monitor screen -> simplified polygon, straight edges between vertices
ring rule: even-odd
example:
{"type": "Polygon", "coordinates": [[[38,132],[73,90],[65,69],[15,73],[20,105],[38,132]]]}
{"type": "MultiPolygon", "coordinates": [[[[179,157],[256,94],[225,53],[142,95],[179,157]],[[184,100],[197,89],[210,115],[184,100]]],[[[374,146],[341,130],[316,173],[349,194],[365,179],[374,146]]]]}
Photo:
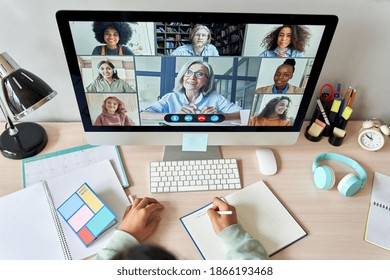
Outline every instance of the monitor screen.
{"type": "Polygon", "coordinates": [[[210,145],[275,144],[291,144],[296,141],[309,105],[337,24],[337,17],[330,15],[309,15],[165,12],[99,11],[58,11],[57,21],[83,125],[89,142],[93,144],[156,144],[173,145],[180,144],[182,133],[208,133],[210,145]]]}

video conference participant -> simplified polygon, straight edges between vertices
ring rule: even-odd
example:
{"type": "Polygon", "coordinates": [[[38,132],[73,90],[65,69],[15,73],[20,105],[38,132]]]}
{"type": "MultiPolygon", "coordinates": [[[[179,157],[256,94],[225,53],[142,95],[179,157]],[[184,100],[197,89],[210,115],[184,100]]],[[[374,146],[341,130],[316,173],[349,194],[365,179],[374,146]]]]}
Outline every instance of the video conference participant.
{"type": "Polygon", "coordinates": [[[291,122],[287,115],[288,113],[288,109],[291,103],[291,99],[286,96],[281,96],[272,99],[269,101],[259,115],[250,118],[249,126],[291,126],[291,122]]]}
{"type": "Polygon", "coordinates": [[[94,31],[96,40],[104,45],[95,47],[91,55],[133,55],[133,52],[126,45],[130,40],[132,36],[132,31],[129,23],[123,22],[94,22],[92,26],[94,31]]]}
{"type": "Polygon", "coordinates": [[[87,92],[94,93],[112,93],[119,92],[128,93],[132,93],[136,92],[130,85],[123,80],[119,78],[115,65],[109,61],[103,60],[98,63],[97,67],[99,70],[99,74],[97,78],[86,88],[87,92]]]}
{"type": "Polygon", "coordinates": [[[293,78],[293,74],[295,70],[295,65],[296,63],[294,59],[286,59],[276,70],[274,76],[274,85],[262,87],[256,89],[256,93],[280,93],[284,94],[293,93],[303,93],[305,89],[289,84],[289,80],[293,78]]]}
{"type": "Polygon", "coordinates": [[[114,96],[108,96],[103,102],[102,107],[102,111],[96,119],[94,125],[97,126],[133,126],[136,124],[126,115],[127,111],[125,105],[121,100],[114,96]]]}
{"type": "Polygon", "coordinates": [[[283,25],[276,28],[269,33],[263,40],[261,45],[267,49],[261,53],[259,57],[302,57],[305,50],[305,47],[310,37],[310,33],[307,27],[300,25],[283,25]]]}
{"type": "Polygon", "coordinates": [[[198,24],[193,29],[190,35],[191,44],[187,44],[179,47],[172,52],[171,56],[219,56],[218,51],[215,46],[211,44],[211,32],[208,27],[204,25],[198,24]]]}
{"type": "Polygon", "coordinates": [[[213,70],[210,64],[200,61],[189,61],[182,66],[177,75],[176,80],[176,85],[173,91],[164,95],[160,100],[145,108],[141,113],[142,119],[163,119],[166,113],[189,114],[224,114],[225,119],[239,119],[241,107],[229,101],[215,90],[215,79],[213,70]]]}

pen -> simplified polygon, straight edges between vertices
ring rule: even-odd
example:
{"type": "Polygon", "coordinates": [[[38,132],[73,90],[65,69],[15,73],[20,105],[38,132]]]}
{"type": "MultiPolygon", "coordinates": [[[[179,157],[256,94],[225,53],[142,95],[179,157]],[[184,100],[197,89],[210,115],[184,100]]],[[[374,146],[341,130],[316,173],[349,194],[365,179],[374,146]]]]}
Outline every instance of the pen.
{"type": "Polygon", "coordinates": [[[218,214],[223,215],[229,215],[233,214],[233,212],[229,210],[230,211],[217,211],[218,214]]]}
{"type": "Polygon", "coordinates": [[[352,106],[356,92],[356,89],[352,89],[354,90],[352,91],[349,100],[348,98],[347,106],[352,107],[352,106]]]}
{"type": "Polygon", "coordinates": [[[347,97],[350,93],[352,89],[352,88],[353,87],[349,86],[346,93],[345,94],[341,102],[339,113],[339,116],[340,118],[344,109],[344,104],[347,97]]]}
{"type": "Polygon", "coordinates": [[[132,206],[134,203],[134,199],[132,195],[130,194],[129,193],[128,198],[132,206]]]}
{"type": "Polygon", "coordinates": [[[317,103],[324,119],[326,124],[330,126],[330,123],[325,111],[320,99],[317,99],[317,103]]]}

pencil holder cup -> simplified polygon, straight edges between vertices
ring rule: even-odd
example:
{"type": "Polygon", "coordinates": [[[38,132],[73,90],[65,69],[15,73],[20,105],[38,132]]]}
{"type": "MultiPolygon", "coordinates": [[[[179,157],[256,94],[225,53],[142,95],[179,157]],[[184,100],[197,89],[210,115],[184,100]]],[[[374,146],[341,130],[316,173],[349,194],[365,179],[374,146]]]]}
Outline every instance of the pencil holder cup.
{"type": "Polygon", "coordinates": [[[311,127],[312,124],[310,124],[306,127],[305,134],[304,134],[307,140],[308,139],[310,141],[315,142],[319,142],[322,138],[322,132],[317,136],[315,136],[311,135],[309,131],[311,127]]]}
{"type": "Polygon", "coordinates": [[[340,146],[342,143],[345,137],[346,136],[342,137],[338,137],[334,135],[333,135],[329,137],[328,140],[329,143],[334,146],[340,146]]]}

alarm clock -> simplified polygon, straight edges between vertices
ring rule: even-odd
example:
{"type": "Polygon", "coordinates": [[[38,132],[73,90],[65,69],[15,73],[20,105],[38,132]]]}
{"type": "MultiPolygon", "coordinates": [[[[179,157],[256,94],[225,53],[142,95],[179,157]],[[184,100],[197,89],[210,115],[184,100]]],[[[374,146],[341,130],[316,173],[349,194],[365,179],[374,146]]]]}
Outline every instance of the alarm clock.
{"type": "Polygon", "coordinates": [[[358,135],[358,142],[361,147],[366,150],[371,151],[375,151],[379,150],[384,146],[386,138],[390,135],[390,130],[388,126],[377,119],[371,119],[373,120],[368,120],[363,123],[358,135]]]}

